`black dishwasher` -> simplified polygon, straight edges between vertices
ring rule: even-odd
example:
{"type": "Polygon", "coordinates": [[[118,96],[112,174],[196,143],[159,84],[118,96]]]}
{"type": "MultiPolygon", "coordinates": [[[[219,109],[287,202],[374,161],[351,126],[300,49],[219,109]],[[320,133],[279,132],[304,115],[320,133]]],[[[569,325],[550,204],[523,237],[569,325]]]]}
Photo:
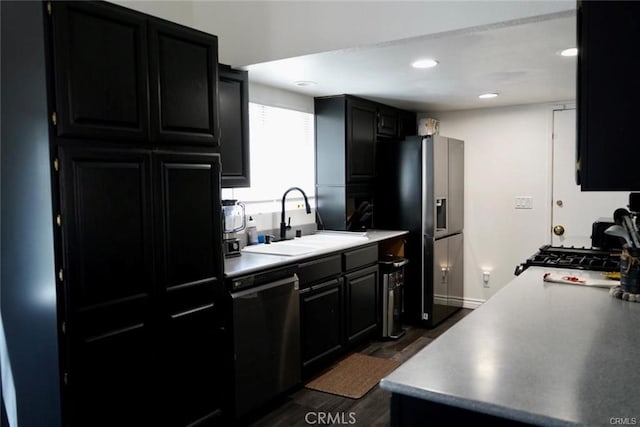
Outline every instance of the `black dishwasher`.
{"type": "Polygon", "coordinates": [[[300,358],[300,332],[299,281],[294,268],[281,268],[238,278],[232,281],[233,340],[234,358],[234,409],[236,418],[242,417],[300,383],[301,379],[300,358]]]}

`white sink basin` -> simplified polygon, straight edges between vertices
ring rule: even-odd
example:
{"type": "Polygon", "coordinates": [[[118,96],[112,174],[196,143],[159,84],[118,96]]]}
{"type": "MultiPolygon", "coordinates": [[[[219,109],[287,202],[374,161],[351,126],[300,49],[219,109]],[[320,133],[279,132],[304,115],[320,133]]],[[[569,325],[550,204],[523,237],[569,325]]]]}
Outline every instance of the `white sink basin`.
{"type": "Polygon", "coordinates": [[[247,246],[241,250],[244,252],[257,253],[266,254],[288,256],[292,256],[308,254],[320,249],[316,246],[294,243],[290,243],[291,241],[283,241],[281,242],[276,242],[269,244],[263,244],[247,246]]]}
{"type": "Polygon", "coordinates": [[[289,240],[276,242],[269,244],[263,244],[247,246],[241,250],[244,252],[267,254],[286,256],[293,256],[309,254],[315,251],[324,250],[341,247],[352,243],[363,242],[367,240],[366,235],[346,232],[320,232],[289,240]]]}

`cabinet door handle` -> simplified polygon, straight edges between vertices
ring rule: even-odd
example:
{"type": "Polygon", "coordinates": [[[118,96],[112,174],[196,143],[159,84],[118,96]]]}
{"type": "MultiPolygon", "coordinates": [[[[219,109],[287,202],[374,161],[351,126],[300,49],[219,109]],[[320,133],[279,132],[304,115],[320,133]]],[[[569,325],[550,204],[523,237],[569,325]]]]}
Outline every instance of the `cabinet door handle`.
{"type": "Polygon", "coordinates": [[[322,289],[333,286],[339,285],[340,281],[338,277],[334,280],[317,286],[313,286],[312,288],[314,291],[317,290],[322,289]]]}
{"type": "Polygon", "coordinates": [[[133,325],[121,328],[99,335],[89,337],[85,339],[85,343],[89,343],[101,340],[132,331],[143,328],[145,323],[138,323],[133,325]]]}
{"type": "Polygon", "coordinates": [[[175,319],[188,315],[207,310],[214,307],[214,303],[210,303],[196,308],[180,312],[173,314],[170,315],[171,319],[175,319]]]}

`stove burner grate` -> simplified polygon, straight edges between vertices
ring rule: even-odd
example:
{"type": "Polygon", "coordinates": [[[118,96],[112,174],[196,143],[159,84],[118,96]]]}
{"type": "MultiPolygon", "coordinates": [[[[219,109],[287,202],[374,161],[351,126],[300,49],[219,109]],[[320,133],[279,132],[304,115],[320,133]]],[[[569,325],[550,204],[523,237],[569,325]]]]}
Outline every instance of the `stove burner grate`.
{"type": "Polygon", "coordinates": [[[519,275],[523,271],[530,266],[555,267],[573,269],[580,269],[598,271],[619,271],[620,256],[620,252],[610,252],[597,249],[568,247],[560,246],[556,247],[549,245],[545,245],[540,248],[538,252],[523,263],[516,267],[515,275],[519,275]]]}

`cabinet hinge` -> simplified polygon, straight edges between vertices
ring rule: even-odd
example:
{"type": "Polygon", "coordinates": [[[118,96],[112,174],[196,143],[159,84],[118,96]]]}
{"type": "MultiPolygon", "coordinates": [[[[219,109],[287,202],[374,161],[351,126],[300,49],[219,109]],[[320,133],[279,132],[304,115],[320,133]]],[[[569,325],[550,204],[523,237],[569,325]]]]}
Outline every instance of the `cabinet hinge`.
{"type": "Polygon", "coordinates": [[[56,219],[56,224],[60,227],[62,223],[62,219],[60,214],[57,214],[56,219]]]}
{"type": "Polygon", "coordinates": [[[47,5],[47,11],[49,15],[52,15],[52,6],[51,2],[48,2],[47,5]]]}
{"type": "Polygon", "coordinates": [[[577,160],[576,165],[576,171],[579,172],[581,171],[581,160],[577,160]]]}
{"type": "Polygon", "coordinates": [[[63,375],[63,381],[65,385],[68,385],[68,373],[65,372],[63,375]]]}
{"type": "Polygon", "coordinates": [[[60,269],[58,273],[58,278],[60,282],[63,282],[64,280],[63,269],[60,269]]]}
{"type": "Polygon", "coordinates": [[[61,325],[61,330],[63,334],[66,334],[66,322],[63,321],[61,325]]]}
{"type": "Polygon", "coordinates": [[[57,173],[59,170],[59,162],[58,158],[55,158],[53,162],[54,169],[57,173]]]}
{"type": "Polygon", "coordinates": [[[52,118],[52,124],[55,126],[57,126],[57,114],[58,113],[54,112],[52,114],[51,120],[52,118]]]}

